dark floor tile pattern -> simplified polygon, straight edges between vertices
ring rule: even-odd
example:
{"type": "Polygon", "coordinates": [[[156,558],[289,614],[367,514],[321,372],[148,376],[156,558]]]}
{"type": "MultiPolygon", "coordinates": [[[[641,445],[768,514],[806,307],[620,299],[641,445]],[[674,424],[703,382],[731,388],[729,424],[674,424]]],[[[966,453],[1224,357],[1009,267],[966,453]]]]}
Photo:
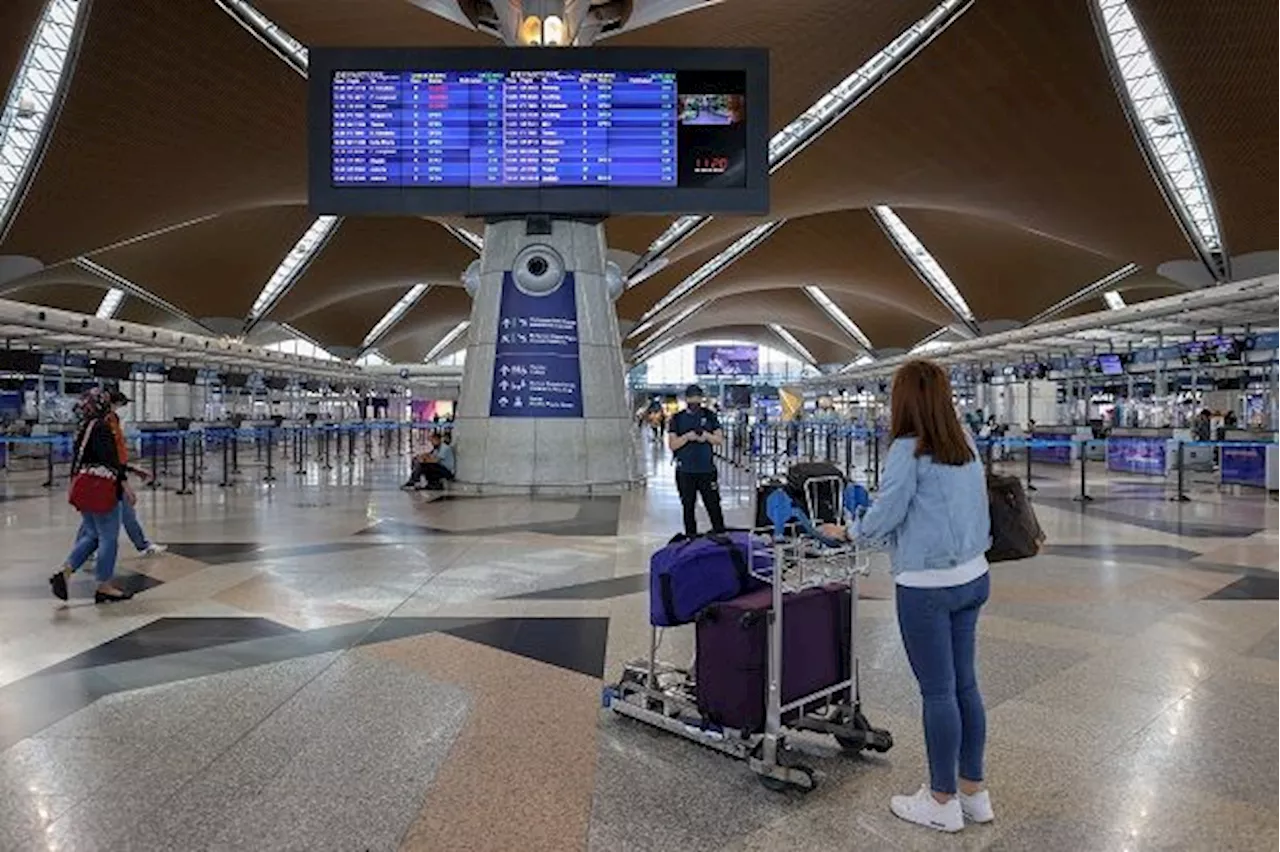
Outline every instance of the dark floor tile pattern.
{"type": "Polygon", "coordinates": [[[1261,576],[1245,576],[1206,596],[1204,600],[1277,600],[1280,592],[1280,579],[1273,575],[1269,577],[1261,576]]]}
{"type": "Polygon", "coordinates": [[[265,546],[252,542],[175,542],[168,545],[171,553],[210,565],[225,565],[245,562],[313,556],[321,556],[382,546],[379,542],[357,541],[344,541],[286,547],[276,546],[265,546]]]}
{"type": "Polygon", "coordinates": [[[363,536],[402,538],[442,536],[479,536],[515,533],[533,533],[569,537],[587,536],[594,537],[609,537],[617,535],[620,509],[620,497],[599,497],[573,501],[557,499],[545,502],[572,502],[578,504],[578,512],[575,517],[564,520],[518,524],[500,524],[495,526],[452,530],[438,525],[409,523],[401,521],[386,520],[377,522],[357,533],[363,536]]]}
{"type": "Polygon", "coordinates": [[[249,640],[294,633],[294,629],[263,618],[161,618],[42,671],[41,674],[51,674],[70,670],[102,666],[206,648],[249,640]]]}
{"type": "Polygon", "coordinates": [[[1260,531],[1262,527],[1216,524],[1203,522],[1185,521],[1179,518],[1165,518],[1137,515],[1124,511],[1098,508],[1097,503],[1106,502],[1106,498],[1096,499],[1093,504],[1080,504],[1070,498],[1041,496],[1036,498],[1033,502],[1067,510],[1078,510],[1091,516],[1134,526],[1189,538],[1246,538],[1260,531]]]}

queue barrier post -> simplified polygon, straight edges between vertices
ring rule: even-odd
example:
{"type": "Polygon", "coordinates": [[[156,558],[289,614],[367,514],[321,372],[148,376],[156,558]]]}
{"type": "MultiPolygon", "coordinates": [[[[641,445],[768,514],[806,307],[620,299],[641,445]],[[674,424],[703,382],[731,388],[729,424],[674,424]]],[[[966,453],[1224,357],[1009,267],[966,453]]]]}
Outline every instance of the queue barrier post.
{"type": "Polygon", "coordinates": [[[267,427],[266,432],[266,474],[263,480],[266,483],[272,483],[277,480],[274,474],[273,461],[274,427],[267,427]]]}
{"type": "Polygon", "coordinates": [[[160,433],[152,433],[148,436],[145,432],[143,436],[144,440],[150,437],[150,470],[151,476],[149,480],[146,484],[146,487],[154,489],[160,487],[158,468],[158,450],[157,446],[160,433]]]}
{"type": "Polygon", "coordinates": [[[1190,498],[1185,494],[1185,454],[1184,452],[1185,442],[1178,439],[1176,450],[1176,461],[1177,467],[1176,486],[1177,490],[1175,495],[1169,499],[1173,502],[1189,502],[1190,498]]]}
{"type": "Polygon", "coordinates": [[[180,464],[180,487],[175,493],[178,495],[184,496],[192,494],[193,492],[188,483],[188,465],[187,461],[188,441],[187,433],[183,432],[179,436],[181,457],[180,464]]]}
{"type": "Polygon", "coordinates": [[[219,484],[219,487],[229,487],[231,470],[230,466],[229,455],[231,448],[228,444],[228,430],[220,430],[219,436],[221,440],[222,448],[222,480],[219,484]]]}
{"type": "Polygon", "coordinates": [[[1032,482],[1032,450],[1033,438],[1024,439],[1025,461],[1026,472],[1025,470],[1026,488],[1027,491],[1034,491],[1038,490],[1032,482]]]}
{"type": "Polygon", "coordinates": [[[1087,449],[1090,442],[1089,439],[1082,439],[1079,446],[1079,492],[1072,500],[1083,503],[1092,502],[1093,498],[1088,495],[1086,487],[1087,455],[1087,449]]]}
{"type": "Polygon", "coordinates": [[[47,488],[52,488],[54,484],[54,454],[56,437],[51,435],[47,444],[48,450],[46,455],[47,463],[47,476],[46,481],[42,483],[42,487],[47,488]]]}

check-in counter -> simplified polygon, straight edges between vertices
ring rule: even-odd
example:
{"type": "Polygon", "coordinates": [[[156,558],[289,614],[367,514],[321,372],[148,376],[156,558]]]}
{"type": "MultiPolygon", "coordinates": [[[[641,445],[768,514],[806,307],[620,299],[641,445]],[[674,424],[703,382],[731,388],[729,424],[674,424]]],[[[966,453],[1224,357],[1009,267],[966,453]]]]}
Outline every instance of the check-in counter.
{"type": "Polygon", "coordinates": [[[1108,437],[1106,453],[1107,470],[1114,472],[1162,476],[1176,468],[1176,447],[1178,435],[1172,429],[1150,429],[1123,427],[1112,430],[1108,437]]]}
{"type": "Polygon", "coordinates": [[[1092,438],[1092,429],[1087,426],[1069,426],[1038,425],[1032,430],[1031,439],[1037,441],[1070,442],[1062,445],[1031,448],[1031,457],[1033,462],[1038,463],[1068,465],[1078,460],[1081,442],[1092,438]]]}
{"type": "Polygon", "coordinates": [[[1277,475],[1277,446],[1274,434],[1242,430],[1231,430],[1225,433],[1225,442],[1219,447],[1221,484],[1232,484],[1277,490],[1277,484],[1280,479],[1277,475]]]}

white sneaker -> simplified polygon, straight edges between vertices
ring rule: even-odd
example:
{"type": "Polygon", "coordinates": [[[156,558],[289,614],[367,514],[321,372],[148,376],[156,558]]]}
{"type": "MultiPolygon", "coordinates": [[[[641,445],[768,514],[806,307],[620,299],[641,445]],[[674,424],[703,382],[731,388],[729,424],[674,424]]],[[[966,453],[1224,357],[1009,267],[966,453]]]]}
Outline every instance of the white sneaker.
{"type": "Polygon", "coordinates": [[[994,813],[988,790],[984,789],[973,795],[967,795],[961,792],[957,795],[964,818],[976,823],[988,823],[994,821],[994,813]]]}
{"type": "Polygon", "coordinates": [[[961,831],[964,826],[963,814],[959,800],[955,797],[944,804],[937,802],[927,786],[923,786],[912,796],[891,796],[890,808],[892,812],[901,819],[940,831],[952,833],[961,831]]]}
{"type": "Polygon", "coordinates": [[[167,546],[161,544],[151,543],[140,555],[145,558],[159,556],[167,552],[168,550],[167,546]]]}

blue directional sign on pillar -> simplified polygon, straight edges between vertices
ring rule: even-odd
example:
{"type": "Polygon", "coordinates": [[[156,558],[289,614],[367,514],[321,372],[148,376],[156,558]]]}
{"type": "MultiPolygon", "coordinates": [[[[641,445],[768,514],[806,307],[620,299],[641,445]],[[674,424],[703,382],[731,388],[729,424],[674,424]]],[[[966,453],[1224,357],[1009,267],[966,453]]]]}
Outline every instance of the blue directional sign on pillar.
{"type": "Polygon", "coordinates": [[[500,307],[490,409],[490,417],[582,418],[583,414],[574,273],[567,273],[557,289],[545,295],[531,295],[520,290],[509,271],[504,276],[500,307]]]}

